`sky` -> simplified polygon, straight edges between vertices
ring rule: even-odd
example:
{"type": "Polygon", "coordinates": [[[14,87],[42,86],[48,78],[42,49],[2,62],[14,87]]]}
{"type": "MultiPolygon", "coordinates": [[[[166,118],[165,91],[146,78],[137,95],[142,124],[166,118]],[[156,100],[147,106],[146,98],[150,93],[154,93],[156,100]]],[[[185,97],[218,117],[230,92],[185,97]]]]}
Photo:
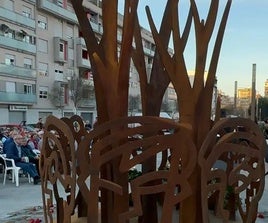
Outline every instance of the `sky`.
{"type": "MultiPolygon", "coordinates": [[[[218,89],[230,96],[234,96],[235,81],[237,81],[238,88],[252,88],[252,82],[253,64],[256,64],[256,92],[264,96],[264,83],[268,77],[268,0],[233,0],[226,27],[217,68],[218,89]]],[[[149,6],[155,23],[158,28],[160,25],[167,0],[139,0],[138,13],[141,26],[149,30],[148,20],[145,11],[145,5],[149,6]]],[[[184,55],[188,70],[194,70],[195,64],[195,51],[194,30],[192,30],[190,36],[184,55]]],[[[179,15],[181,30],[184,28],[186,16],[187,16],[190,0],[179,0],[179,15]]],[[[206,19],[211,0],[196,0],[197,5],[201,19],[206,19]]],[[[219,0],[220,3],[217,24],[220,20],[227,0],[219,0]]],[[[123,13],[124,0],[119,0],[119,12],[123,13]]],[[[214,46],[214,38],[211,38],[210,49],[214,46]]],[[[214,28],[214,36],[217,34],[218,26],[214,28]]],[[[210,54],[211,50],[208,51],[208,61],[210,61],[210,54]]]]}

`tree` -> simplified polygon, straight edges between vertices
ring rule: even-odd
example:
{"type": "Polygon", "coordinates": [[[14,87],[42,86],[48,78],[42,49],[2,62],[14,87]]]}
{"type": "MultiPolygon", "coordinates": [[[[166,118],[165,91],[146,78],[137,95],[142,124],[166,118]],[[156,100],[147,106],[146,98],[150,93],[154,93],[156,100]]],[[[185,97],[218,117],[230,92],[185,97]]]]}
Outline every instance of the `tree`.
{"type": "Polygon", "coordinates": [[[51,91],[51,92],[48,96],[52,104],[59,109],[60,109],[62,118],[64,115],[63,110],[65,105],[64,96],[65,89],[65,85],[62,84],[62,82],[55,81],[53,84],[51,91]]]}
{"type": "Polygon", "coordinates": [[[131,113],[131,115],[134,111],[138,111],[139,109],[140,101],[140,97],[138,95],[134,96],[135,95],[130,95],[129,98],[128,107],[129,105],[129,110],[131,113]]]}
{"type": "Polygon", "coordinates": [[[268,117],[268,98],[266,97],[262,97],[258,99],[258,107],[257,105],[258,109],[257,114],[258,114],[259,120],[266,120],[268,117]]]}
{"type": "Polygon", "coordinates": [[[94,87],[88,80],[81,78],[74,76],[76,77],[73,77],[69,78],[69,94],[74,106],[74,113],[77,114],[77,110],[82,104],[85,99],[90,100],[90,98],[94,92],[94,87]]]}

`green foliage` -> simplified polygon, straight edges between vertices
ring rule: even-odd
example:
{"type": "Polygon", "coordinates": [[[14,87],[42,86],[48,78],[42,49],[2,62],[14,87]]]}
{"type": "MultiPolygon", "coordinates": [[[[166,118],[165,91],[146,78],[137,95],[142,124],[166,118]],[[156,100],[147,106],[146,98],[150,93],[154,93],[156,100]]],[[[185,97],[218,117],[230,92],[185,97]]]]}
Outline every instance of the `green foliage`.
{"type": "Polygon", "coordinates": [[[234,206],[235,210],[237,210],[240,200],[238,200],[238,198],[235,193],[234,188],[235,187],[228,185],[230,186],[227,186],[224,199],[224,208],[228,210],[232,207],[231,202],[235,201],[234,202],[234,206]]]}
{"type": "Polygon", "coordinates": [[[48,97],[53,105],[57,107],[64,107],[64,101],[63,96],[64,92],[63,91],[63,87],[60,82],[54,82],[49,94],[48,97]]]}
{"type": "Polygon", "coordinates": [[[129,169],[128,176],[128,180],[130,181],[136,178],[141,175],[142,175],[142,172],[137,170],[138,169],[131,169],[130,171],[129,169]]]}
{"type": "Polygon", "coordinates": [[[264,120],[268,118],[268,98],[264,97],[262,97],[258,99],[258,114],[260,115],[259,120],[264,120]]]}

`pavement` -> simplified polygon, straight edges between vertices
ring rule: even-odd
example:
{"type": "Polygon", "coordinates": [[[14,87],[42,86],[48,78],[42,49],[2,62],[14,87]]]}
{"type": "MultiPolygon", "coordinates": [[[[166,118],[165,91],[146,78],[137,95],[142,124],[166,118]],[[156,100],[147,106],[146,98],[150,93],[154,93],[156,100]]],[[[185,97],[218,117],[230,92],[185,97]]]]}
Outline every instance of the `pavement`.
{"type": "MultiPolygon", "coordinates": [[[[7,185],[3,185],[3,175],[4,174],[0,173],[0,223],[5,223],[6,221],[1,220],[8,216],[13,212],[20,211],[25,208],[42,207],[43,205],[41,193],[41,184],[36,185],[29,183],[27,177],[20,177],[20,184],[17,188],[14,183],[7,179],[6,184],[7,185]]],[[[256,223],[268,223],[268,186],[267,182],[268,178],[268,174],[266,177],[266,181],[264,193],[261,200],[260,199],[259,205],[258,212],[264,215],[264,218],[257,218],[256,223]]],[[[242,222],[237,220],[236,222],[242,222]]],[[[29,223],[26,220],[25,223],[29,223]]],[[[213,223],[215,221],[210,221],[213,223]]],[[[16,223],[17,221],[13,222],[16,223]]]]}
{"type": "Polygon", "coordinates": [[[0,222],[2,223],[1,218],[4,218],[9,215],[9,213],[15,212],[25,208],[37,206],[43,206],[41,190],[41,186],[40,184],[34,185],[33,183],[29,183],[28,178],[29,177],[20,177],[19,181],[21,183],[20,184],[17,188],[14,182],[13,184],[12,181],[7,179],[5,185],[3,185],[3,175],[4,174],[0,173],[0,222]]]}

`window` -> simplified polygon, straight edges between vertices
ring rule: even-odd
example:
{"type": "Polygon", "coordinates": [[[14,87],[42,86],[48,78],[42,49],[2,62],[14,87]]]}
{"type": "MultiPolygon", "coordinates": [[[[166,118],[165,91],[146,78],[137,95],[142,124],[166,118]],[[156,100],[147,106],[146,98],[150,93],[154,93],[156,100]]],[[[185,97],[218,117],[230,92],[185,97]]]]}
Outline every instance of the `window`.
{"type": "Polygon", "coordinates": [[[32,11],[31,8],[30,8],[26,6],[22,6],[22,15],[28,18],[31,18],[32,11]]]}
{"type": "Polygon", "coordinates": [[[39,98],[46,99],[48,98],[48,87],[42,86],[40,86],[39,91],[39,98]]]}
{"type": "Polygon", "coordinates": [[[69,24],[67,24],[66,35],[67,38],[72,39],[74,36],[74,29],[73,25],[69,24]]]}
{"type": "Polygon", "coordinates": [[[6,82],[6,92],[10,92],[15,93],[16,91],[16,86],[15,82],[6,82]]]}
{"type": "Polygon", "coordinates": [[[32,94],[33,91],[32,86],[33,85],[28,84],[24,84],[24,94],[32,94]]]}
{"type": "Polygon", "coordinates": [[[47,40],[39,39],[38,40],[38,49],[39,51],[44,53],[48,53],[48,41],[47,40]]]}
{"type": "Polygon", "coordinates": [[[41,15],[38,15],[37,26],[41,29],[47,29],[47,18],[41,15]]]}
{"type": "Polygon", "coordinates": [[[31,44],[34,45],[36,44],[36,37],[27,35],[25,35],[25,38],[24,36],[23,41],[31,44]]]}
{"type": "Polygon", "coordinates": [[[24,67],[30,69],[32,68],[32,59],[28,58],[24,58],[24,67]]]}
{"type": "Polygon", "coordinates": [[[55,75],[62,75],[64,73],[62,72],[64,71],[60,70],[55,69],[55,75]]]}
{"type": "Polygon", "coordinates": [[[38,67],[39,72],[38,70],[39,77],[40,76],[48,76],[48,64],[46,63],[39,62],[38,67]]]}
{"type": "Polygon", "coordinates": [[[27,43],[31,42],[30,41],[30,39],[28,35],[26,35],[25,37],[24,35],[23,41],[27,43]]]}
{"type": "Polygon", "coordinates": [[[63,70],[61,70],[55,69],[55,78],[56,78],[62,80],[63,78],[63,70]],[[57,77],[58,77],[59,78],[57,78],[57,77]]]}
{"type": "Polygon", "coordinates": [[[62,43],[61,42],[59,48],[60,52],[64,52],[64,44],[62,43]]]}
{"type": "Polygon", "coordinates": [[[14,55],[6,54],[5,59],[5,63],[6,65],[10,65],[14,66],[15,64],[15,56],[14,55]]]}
{"type": "Polygon", "coordinates": [[[41,21],[38,21],[38,27],[42,29],[47,29],[47,24],[41,21]]]}
{"type": "Polygon", "coordinates": [[[55,80],[59,81],[63,81],[64,80],[63,69],[64,68],[57,68],[59,69],[55,69],[55,80]]]}
{"type": "Polygon", "coordinates": [[[88,54],[87,50],[83,49],[82,50],[82,58],[84,59],[88,59],[88,54]]]}
{"type": "Polygon", "coordinates": [[[150,49],[151,49],[151,43],[149,41],[145,40],[143,40],[143,44],[145,48],[150,49]]]}
{"type": "Polygon", "coordinates": [[[4,34],[4,36],[10,38],[14,39],[15,37],[15,31],[10,29],[8,29],[4,34]]]}
{"type": "Polygon", "coordinates": [[[36,45],[36,37],[34,36],[29,35],[29,34],[22,30],[22,32],[21,32],[23,36],[22,42],[23,41],[30,44],[35,45],[36,45]]]}
{"type": "Polygon", "coordinates": [[[59,57],[64,60],[67,60],[67,54],[68,54],[67,50],[68,46],[68,42],[63,40],[60,40],[59,45],[59,57]]]}

